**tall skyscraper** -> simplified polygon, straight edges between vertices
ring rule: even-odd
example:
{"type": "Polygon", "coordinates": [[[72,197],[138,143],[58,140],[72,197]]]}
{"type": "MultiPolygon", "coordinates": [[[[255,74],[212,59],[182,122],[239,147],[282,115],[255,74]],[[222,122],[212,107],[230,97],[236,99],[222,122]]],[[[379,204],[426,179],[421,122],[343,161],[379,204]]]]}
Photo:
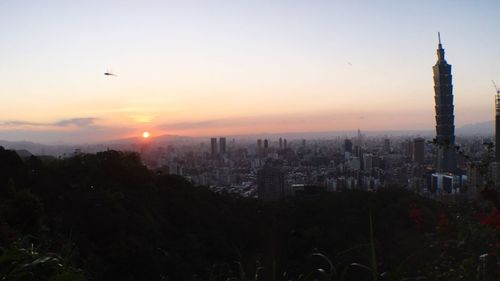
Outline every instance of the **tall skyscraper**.
{"type": "Polygon", "coordinates": [[[211,138],[211,155],[212,157],[216,157],[217,155],[217,138],[211,138]]]}
{"type": "Polygon", "coordinates": [[[219,139],[219,153],[221,154],[225,154],[226,152],[226,138],[222,137],[220,138],[219,139]]]}
{"type": "Polygon", "coordinates": [[[437,51],[438,61],[433,67],[434,79],[436,123],[436,137],[437,151],[436,168],[438,172],[455,172],[457,168],[456,161],[454,126],[454,117],[453,94],[451,67],[445,60],[445,53],[441,43],[440,35],[438,32],[438,38],[439,42],[437,51]]]}

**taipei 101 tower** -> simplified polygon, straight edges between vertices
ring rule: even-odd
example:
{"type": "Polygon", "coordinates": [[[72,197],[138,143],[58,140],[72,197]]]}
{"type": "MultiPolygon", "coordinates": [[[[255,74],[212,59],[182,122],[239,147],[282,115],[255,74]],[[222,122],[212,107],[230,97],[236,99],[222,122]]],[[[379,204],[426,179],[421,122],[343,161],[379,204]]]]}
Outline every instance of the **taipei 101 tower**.
{"type": "Polygon", "coordinates": [[[453,92],[451,69],[451,65],[448,64],[445,59],[445,52],[442,46],[440,35],[438,32],[438,40],[439,40],[437,52],[438,60],[433,67],[434,80],[436,123],[436,142],[438,147],[436,163],[436,168],[438,172],[448,172],[452,173],[457,170],[455,146],[454,108],[453,101],[453,92]]]}

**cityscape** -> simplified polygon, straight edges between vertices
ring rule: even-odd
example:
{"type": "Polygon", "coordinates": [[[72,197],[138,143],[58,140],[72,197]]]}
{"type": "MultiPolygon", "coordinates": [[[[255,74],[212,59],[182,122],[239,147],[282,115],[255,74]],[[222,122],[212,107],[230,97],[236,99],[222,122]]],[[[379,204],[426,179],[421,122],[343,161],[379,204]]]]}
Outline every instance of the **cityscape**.
{"type": "Polygon", "coordinates": [[[494,139],[487,136],[472,136],[456,139],[455,134],[452,74],[451,65],[447,63],[441,37],[438,32],[437,62],[433,67],[434,79],[436,132],[434,137],[408,136],[366,136],[359,129],[354,136],[312,139],[289,139],[281,137],[237,140],[220,137],[211,138],[209,142],[162,146],[145,144],[140,150],[146,165],[163,173],[184,176],[195,185],[208,186],[214,191],[231,193],[268,200],[283,200],[289,197],[315,194],[325,191],[334,192],[356,189],[370,191],[390,187],[402,187],[427,197],[443,200],[475,200],[480,189],[500,185],[500,172],[498,164],[500,160],[500,119],[500,89],[495,86],[496,92],[494,103],[496,109],[494,139]]]}
{"type": "MultiPolygon", "coordinates": [[[[214,191],[270,200],[284,200],[290,197],[317,194],[324,191],[337,192],[356,189],[370,191],[390,187],[402,187],[424,196],[440,200],[474,200],[482,188],[500,185],[500,142],[496,138],[500,133],[500,102],[499,89],[493,82],[496,92],[493,102],[496,109],[494,130],[484,135],[468,134],[456,140],[455,133],[452,76],[451,65],[447,63],[441,37],[438,32],[437,62],[433,67],[436,130],[434,135],[430,132],[395,134],[372,133],[368,136],[358,128],[357,133],[333,133],[329,136],[301,138],[299,134],[284,134],[290,137],[281,137],[277,134],[255,139],[251,136],[227,137],[214,137],[206,141],[202,138],[167,137],[156,141],[148,135],[139,139],[84,147],[70,146],[52,150],[52,156],[69,157],[76,154],[112,148],[139,152],[146,166],[161,173],[183,176],[195,185],[208,187],[214,191]]],[[[33,149],[43,155],[45,150],[42,145],[33,149]]],[[[25,157],[33,154],[23,149],[25,157]]]]}

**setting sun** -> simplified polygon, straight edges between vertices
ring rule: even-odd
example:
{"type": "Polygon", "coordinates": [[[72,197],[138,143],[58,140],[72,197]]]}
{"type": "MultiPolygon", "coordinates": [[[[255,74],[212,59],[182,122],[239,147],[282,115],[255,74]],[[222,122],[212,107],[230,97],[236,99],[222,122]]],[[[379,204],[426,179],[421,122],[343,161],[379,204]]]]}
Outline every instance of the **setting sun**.
{"type": "Polygon", "coordinates": [[[150,137],[150,133],[146,131],[142,133],[142,137],[145,138],[149,138],[150,137]]]}

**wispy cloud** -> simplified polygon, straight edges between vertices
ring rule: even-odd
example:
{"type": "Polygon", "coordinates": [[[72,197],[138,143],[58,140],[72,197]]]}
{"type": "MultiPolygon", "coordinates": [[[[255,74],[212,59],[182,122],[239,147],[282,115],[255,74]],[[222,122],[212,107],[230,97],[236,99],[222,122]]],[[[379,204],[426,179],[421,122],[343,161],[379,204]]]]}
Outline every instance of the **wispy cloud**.
{"type": "Polygon", "coordinates": [[[95,122],[99,119],[97,118],[90,117],[88,118],[80,118],[64,119],[57,122],[53,123],[53,125],[63,127],[70,126],[85,127],[95,125],[95,122]]]}
{"type": "Polygon", "coordinates": [[[158,129],[175,132],[181,134],[195,135],[200,134],[204,135],[212,133],[216,134],[239,133],[246,133],[286,132],[305,131],[303,132],[341,130],[349,130],[355,128],[376,130],[383,129],[398,129],[409,128],[408,123],[412,125],[410,128],[427,128],[426,120],[422,121],[421,114],[417,112],[405,112],[405,119],[398,118],[402,113],[398,111],[390,112],[337,112],[333,111],[304,112],[285,114],[248,116],[235,118],[222,118],[216,119],[166,123],[158,125],[158,129]]]}
{"type": "Polygon", "coordinates": [[[0,123],[1,126],[6,127],[13,127],[30,126],[42,126],[42,123],[31,122],[25,121],[21,121],[15,120],[17,121],[6,121],[2,123],[0,123]]]}
{"type": "Polygon", "coordinates": [[[231,128],[246,127],[253,127],[272,124],[278,125],[287,123],[292,123],[297,122],[297,118],[290,118],[290,116],[246,116],[248,117],[228,118],[214,119],[210,120],[196,121],[191,121],[171,123],[165,123],[158,126],[159,129],[168,130],[184,131],[199,130],[231,128]]]}
{"type": "Polygon", "coordinates": [[[159,125],[158,127],[162,129],[173,130],[181,130],[207,128],[215,127],[223,125],[227,125],[227,124],[229,120],[227,119],[220,119],[218,120],[213,120],[199,121],[187,122],[167,123],[159,125]]]}
{"type": "Polygon", "coordinates": [[[95,125],[98,118],[90,117],[84,118],[77,118],[63,119],[58,121],[45,123],[41,122],[37,122],[25,121],[15,120],[7,121],[0,123],[0,127],[7,127],[11,128],[20,127],[73,127],[71,126],[80,127],[87,127],[95,125]]]}
{"type": "Polygon", "coordinates": [[[224,118],[207,120],[197,121],[191,121],[171,123],[165,123],[158,126],[158,128],[168,130],[190,130],[216,128],[252,127],[259,126],[267,126],[272,124],[278,126],[277,129],[281,125],[291,125],[299,123],[305,123],[313,121],[323,120],[324,121],[333,118],[350,118],[350,116],[345,116],[341,114],[322,114],[314,113],[310,114],[298,113],[296,114],[266,115],[254,116],[249,116],[233,118],[224,118]]]}
{"type": "Polygon", "coordinates": [[[62,119],[51,122],[36,122],[15,120],[2,122],[0,120],[0,139],[14,141],[27,140],[50,144],[72,143],[74,144],[93,143],[126,137],[137,132],[137,128],[106,125],[101,118],[87,117],[75,118],[62,119]]]}

